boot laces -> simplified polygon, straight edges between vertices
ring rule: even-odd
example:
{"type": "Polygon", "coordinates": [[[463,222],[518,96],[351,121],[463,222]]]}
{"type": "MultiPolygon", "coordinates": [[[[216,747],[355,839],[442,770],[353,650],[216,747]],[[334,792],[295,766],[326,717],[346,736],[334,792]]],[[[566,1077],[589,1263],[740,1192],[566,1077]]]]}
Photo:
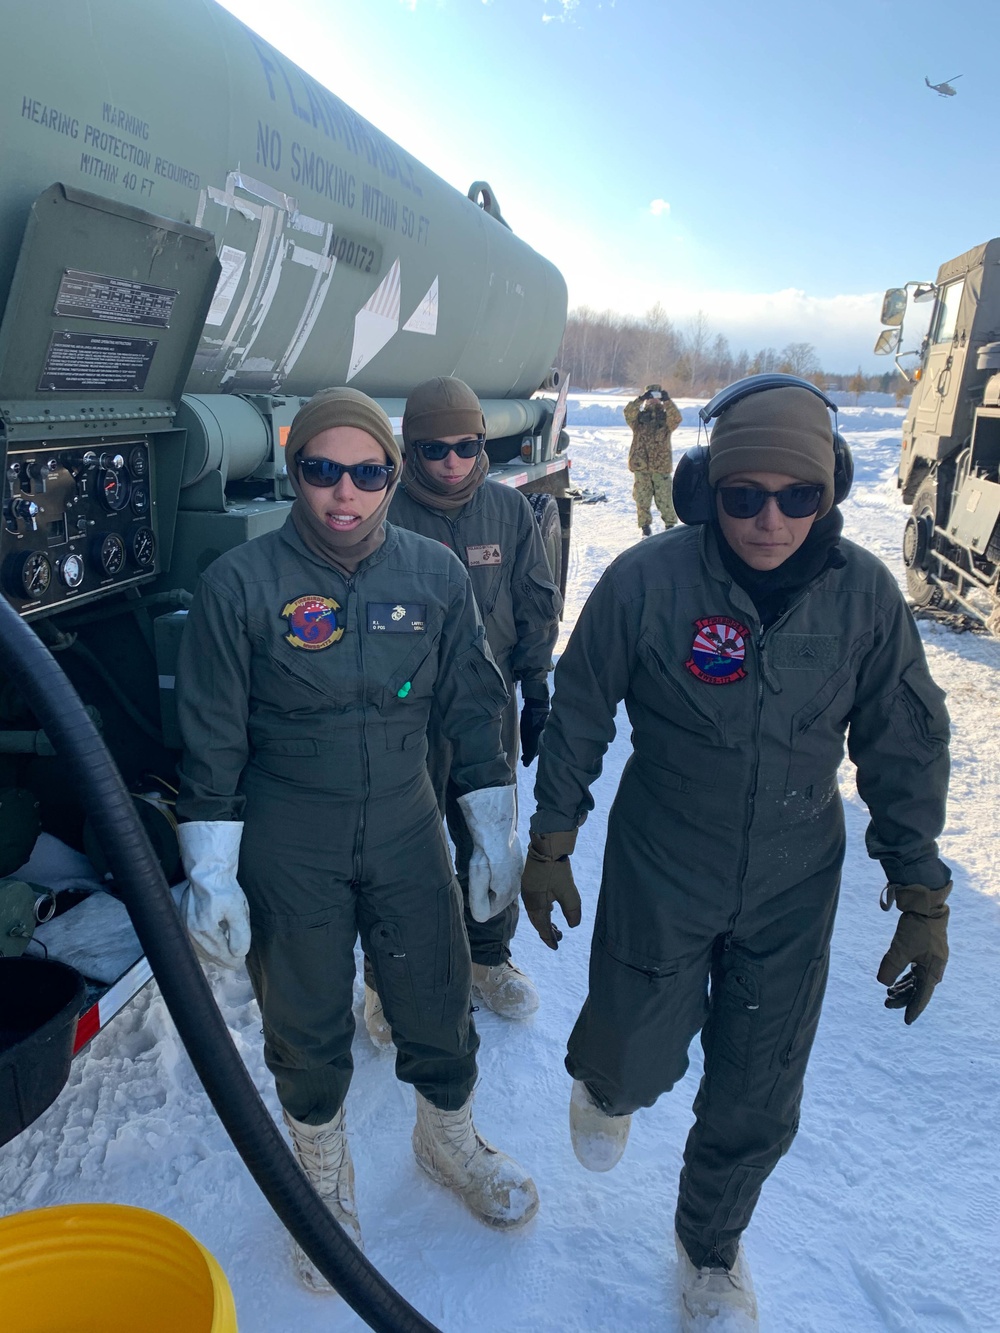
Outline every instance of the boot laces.
{"type": "Polygon", "coordinates": [[[296,1152],[303,1169],[321,1196],[337,1195],[342,1205],[349,1211],[353,1211],[349,1180],[341,1178],[347,1175],[346,1169],[349,1165],[348,1145],[342,1115],[329,1126],[322,1127],[318,1133],[304,1134],[298,1125],[290,1125],[296,1152]]]}
{"type": "Polygon", "coordinates": [[[464,1166],[467,1170],[476,1157],[493,1151],[477,1130],[472,1119],[471,1101],[454,1113],[430,1106],[431,1112],[438,1121],[445,1141],[457,1154],[461,1154],[464,1166]]]}

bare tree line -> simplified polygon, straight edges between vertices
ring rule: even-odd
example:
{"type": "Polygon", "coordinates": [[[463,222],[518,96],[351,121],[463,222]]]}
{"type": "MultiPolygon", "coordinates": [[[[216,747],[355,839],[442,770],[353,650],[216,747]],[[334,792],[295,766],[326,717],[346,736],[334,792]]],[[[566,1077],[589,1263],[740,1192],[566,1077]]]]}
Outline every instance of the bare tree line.
{"type": "Polygon", "coordinates": [[[611,310],[597,311],[585,306],[570,312],[557,363],[576,389],[589,390],[618,387],[640,387],[659,382],[674,396],[704,397],[744,375],[776,371],[802,376],[827,389],[844,389],[855,394],[871,390],[894,393],[907,385],[898,374],[866,375],[859,369],[853,374],[830,373],[821,369],[816,349],[808,342],[790,342],[780,349],[764,347],[752,354],[745,349],[734,353],[726,336],[712,332],[707,315],[702,310],[678,328],[659,302],[641,317],[622,315],[611,310]]]}

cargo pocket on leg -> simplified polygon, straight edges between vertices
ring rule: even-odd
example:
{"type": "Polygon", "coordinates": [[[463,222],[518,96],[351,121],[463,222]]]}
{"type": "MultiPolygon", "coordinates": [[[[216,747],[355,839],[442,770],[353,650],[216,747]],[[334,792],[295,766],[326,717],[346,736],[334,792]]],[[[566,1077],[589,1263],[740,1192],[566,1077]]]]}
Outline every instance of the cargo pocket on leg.
{"type": "Polygon", "coordinates": [[[416,998],[410,964],[398,926],[390,922],[376,922],[372,928],[366,949],[366,955],[374,971],[377,988],[387,1018],[394,1029],[399,1022],[401,1028],[412,1026],[417,1009],[416,998]]]}

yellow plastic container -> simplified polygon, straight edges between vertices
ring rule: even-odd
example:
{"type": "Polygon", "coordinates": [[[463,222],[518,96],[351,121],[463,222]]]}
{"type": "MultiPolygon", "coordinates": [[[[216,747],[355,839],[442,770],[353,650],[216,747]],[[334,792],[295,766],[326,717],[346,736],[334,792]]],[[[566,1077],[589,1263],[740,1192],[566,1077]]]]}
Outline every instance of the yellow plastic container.
{"type": "Polygon", "coordinates": [[[93,1204],[54,1207],[15,1214],[0,1220],[0,1322],[5,1333],[237,1333],[235,1305],[225,1274],[213,1256],[180,1225],[152,1211],[117,1205],[93,1204]]]}

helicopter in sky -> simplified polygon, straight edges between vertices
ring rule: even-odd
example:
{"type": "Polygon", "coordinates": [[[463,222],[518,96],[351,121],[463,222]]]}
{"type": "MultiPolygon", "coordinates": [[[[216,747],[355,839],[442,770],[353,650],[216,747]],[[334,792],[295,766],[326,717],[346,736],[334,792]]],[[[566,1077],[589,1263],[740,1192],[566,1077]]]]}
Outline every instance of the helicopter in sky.
{"type": "Polygon", "coordinates": [[[950,85],[963,75],[951,76],[948,80],[937,83],[931,83],[929,79],[925,75],[925,83],[927,87],[937,92],[939,96],[946,97],[952,97],[957,95],[957,91],[950,85]]]}

